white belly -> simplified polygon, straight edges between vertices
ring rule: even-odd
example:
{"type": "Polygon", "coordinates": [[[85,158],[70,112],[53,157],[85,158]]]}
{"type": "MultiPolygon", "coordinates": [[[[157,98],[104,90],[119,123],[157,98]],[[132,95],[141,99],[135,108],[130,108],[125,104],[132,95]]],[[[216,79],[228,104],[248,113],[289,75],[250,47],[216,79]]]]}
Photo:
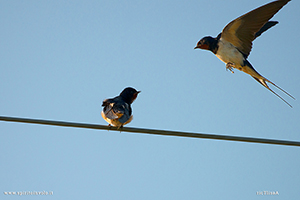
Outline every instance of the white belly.
{"type": "Polygon", "coordinates": [[[230,62],[236,65],[236,67],[238,66],[242,66],[244,62],[244,57],[232,44],[221,38],[219,42],[219,46],[216,55],[220,60],[226,63],[230,62]]]}
{"type": "Polygon", "coordinates": [[[101,114],[104,120],[110,124],[111,125],[118,127],[125,125],[131,122],[133,118],[132,114],[129,118],[130,119],[125,122],[126,123],[122,123],[119,121],[119,117],[118,119],[109,119],[109,118],[105,116],[104,112],[102,110],[101,114]]]}

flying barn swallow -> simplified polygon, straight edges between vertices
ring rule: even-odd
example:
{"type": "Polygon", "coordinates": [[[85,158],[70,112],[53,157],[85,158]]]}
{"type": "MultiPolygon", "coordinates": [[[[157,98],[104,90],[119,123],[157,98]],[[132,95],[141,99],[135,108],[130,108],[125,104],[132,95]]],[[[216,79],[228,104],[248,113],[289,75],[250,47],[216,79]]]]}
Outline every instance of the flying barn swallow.
{"type": "Polygon", "coordinates": [[[102,106],[104,107],[102,112],[101,113],[102,116],[105,121],[109,123],[109,126],[113,125],[114,126],[118,127],[118,129],[123,127],[123,125],[127,124],[132,121],[133,116],[132,115],[132,110],[131,105],[133,102],[137,97],[138,93],[140,93],[141,92],[134,89],[135,88],[127,87],[120,94],[120,95],[110,99],[105,99],[103,102],[102,106]]]}
{"type": "Polygon", "coordinates": [[[204,37],[199,41],[194,49],[198,48],[211,51],[222,61],[226,63],[226,69],[229,69],[233,74],[233,68],[235,68],[246,73],[250,75],[257,81],[277,96],[287,104],[292,107],[289,103],[276,93],[270,89],[266,82],[270,83],[285,93],[292,98],[295,99],[294,97],[284,90],[269,80],[258,73],[253,67],[247,59],[250,53],[252,46],[252,42],[265,31],[278,23],[277,21],[269,21],[283,6],[287,4],[290,0],[277,0],[255,9],[241,16],[227,24],[220,34],[215,38],[208,36],[204,37]]]}

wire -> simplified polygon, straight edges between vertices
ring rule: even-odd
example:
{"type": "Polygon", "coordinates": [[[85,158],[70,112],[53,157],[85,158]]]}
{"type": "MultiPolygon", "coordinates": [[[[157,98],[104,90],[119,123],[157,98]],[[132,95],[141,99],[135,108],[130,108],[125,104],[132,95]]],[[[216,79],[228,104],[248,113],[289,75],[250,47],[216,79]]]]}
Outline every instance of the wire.
{"type": "Polygon", "coordinates": [[[248,137],[232,136],[226,135],[206,134],[202,133],[182,132],[178,131],[160,130],[150,129],[134,128],[124,127],[118,130],[116,127],[112,127],[101,125],[81,123],[68,122],[60,121],[56,121],[36,119],[21,118],[11,117],[0,116],[0,120],[3,121],[13,122],[26,123],[46,125],[57,126],[69,127],[78,128],[95,129],[115,131],[119,131],[135,133],[153,134],[157,135],[172,136],[186,137],[207,139],[222,140],[242,142],[258,143],[269,144],[281,145],[292,146],[300,146],[300,142],[294,141],[277,140],[273,139],[254,138],[248,137]]]}

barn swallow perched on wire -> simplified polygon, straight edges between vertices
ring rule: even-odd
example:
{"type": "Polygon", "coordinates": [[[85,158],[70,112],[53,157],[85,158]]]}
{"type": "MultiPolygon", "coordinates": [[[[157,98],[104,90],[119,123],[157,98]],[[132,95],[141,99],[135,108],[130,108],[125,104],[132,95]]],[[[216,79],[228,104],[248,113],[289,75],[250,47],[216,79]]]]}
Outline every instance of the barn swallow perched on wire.
{"type": "Polygon", "coordinates": [[[258,73],[253,67],[247,59],[250,53],[252,46],[252,41],[253,41],[264,32],[270,28],[278,23],[277,21],[269,21],[283,6],[287,4],[290,0],[277,0],[260,7],[249,12],[241,16],[227,24],[220,34],[215,38],[208,36],[203,38],[199,41],[194,49],[203,49],[208,50],[212,52],[222,61],[226,63],[226,69],[229,69],[233,74],[233,68],[235,68],[246,73],[250,75],[257,81],[273,93],[291,107],[292,107],[289,103],[276,93],[272,90],[271,90],[267,84],[267,82],[273,85],[279,89],[292,98],[295,99],[294,97],[284,90],[269,80],[258,73]]]}
{"type": "Polygon", "coordinates": [[[120,94],[120,95],[110,99],[105,99],[103,102],[102,106],[104,107],[102,112],[101,113],[102,116],[105,121],[109,123],[109,126],[113,125],[114,126],[118,127],[118,129],[123,127],[123,125],[127,124],[132,121],[133,116],[132,115],[132,110],[131,105],[133,102],[137,97],[138,93],[140,93],[141,92],[134,89],[135,88],[127,87],[120,94]]]}

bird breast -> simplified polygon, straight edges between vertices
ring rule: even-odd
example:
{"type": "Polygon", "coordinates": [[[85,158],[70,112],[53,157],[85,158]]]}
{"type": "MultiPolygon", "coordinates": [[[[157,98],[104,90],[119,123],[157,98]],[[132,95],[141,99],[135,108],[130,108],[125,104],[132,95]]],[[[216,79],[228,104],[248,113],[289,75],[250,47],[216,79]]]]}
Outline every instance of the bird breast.
{"type": "Polygon", "coordinates": [[[216,54],[217,57],[222,61],[226,63],[230,62],[238,66],[239,66],[243,65],[244,61],[244,56],[238,50],[238,49],[229,42],[221,38],[220,39],[218,43],[218,50],[216,54]]]}

